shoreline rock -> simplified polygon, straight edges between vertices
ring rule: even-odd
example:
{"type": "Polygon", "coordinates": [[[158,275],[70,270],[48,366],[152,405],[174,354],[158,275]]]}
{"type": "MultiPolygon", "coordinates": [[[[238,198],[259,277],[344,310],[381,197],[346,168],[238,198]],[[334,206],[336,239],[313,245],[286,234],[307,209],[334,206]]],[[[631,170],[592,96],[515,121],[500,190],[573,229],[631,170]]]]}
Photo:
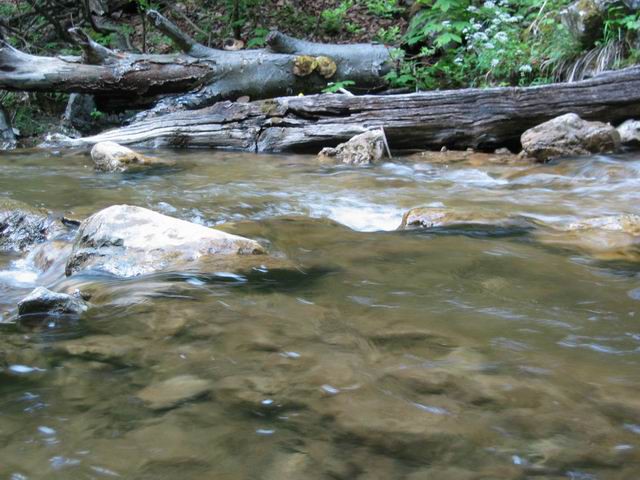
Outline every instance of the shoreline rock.
{"type": "Polygon", "coordinates": [[[600,153],[611,153],[619,149],[621,143],[620,134],[613,126],[600,122],[593,122],[584,120],[574,113],[568,113],[538,125],[524,132],[521,137],[521,142],[524,155],[530,156],[542,162],[565,156],[576,156],[600,153]]]}
{"type": "Polygon", "coordinates": [[[365,132],[355,136],[346,142],[339,144],[336,148],[327,147],[322,149],[317,157],[323,162],[334,162],[350,165],[367,165],[378,162],[384,156],[384,133],[378,129],[365,132]]]}
{"type": "Polygon", "coordinates": [[[632,146],[636,147],[640,146],[640,121],[636,120],[627,120],[617,127],[617,130],[621,138],[621,143],[626,146],[632,146]]]}

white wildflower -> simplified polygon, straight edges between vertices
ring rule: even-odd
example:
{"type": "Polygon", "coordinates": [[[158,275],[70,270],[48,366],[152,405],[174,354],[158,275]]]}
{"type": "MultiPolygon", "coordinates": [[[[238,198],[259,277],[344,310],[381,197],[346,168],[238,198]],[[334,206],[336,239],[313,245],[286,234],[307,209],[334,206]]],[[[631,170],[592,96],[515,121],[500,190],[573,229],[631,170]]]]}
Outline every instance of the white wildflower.
{"type": "Polygon", "coordinates": [[[500,62],[500,60],[496,58],[493,58],[491,62],[491,67],[494,68],[498,66],[500,62]]]}
{"type": "Polygon", "coordinates": [[[463,58],[461,57],[456,57],[454,61],[455,64],[458,65],[462,65],[463,63],[463,58]]]}
{"type": "Polygon", "coordinates": [[[524,74],[526,73],[530,73],[532,70],[532,69],[531,65],[527,64],[526,64],[519,67],[519,71],[524,74]]]}
{"type": "Polygon", "coordinates": [[[483,6],[483,7],[488,9],[492,9],[496,7],[496,3],[491,0],[486,0],[483,6]]]}
{"type": "Polygon", "coordinates": [[[489,42],[485,43],[484,47],[488,49],[492,49],[491,50],[495,48],[495,45],[493,43],[489,42]]]}
{"type": "Polygon", "coordinates": [[[506,43],[508,40],[508,35],[504,32],[498,32],[494,37],[495,40],[501,43],[506,43]]]}

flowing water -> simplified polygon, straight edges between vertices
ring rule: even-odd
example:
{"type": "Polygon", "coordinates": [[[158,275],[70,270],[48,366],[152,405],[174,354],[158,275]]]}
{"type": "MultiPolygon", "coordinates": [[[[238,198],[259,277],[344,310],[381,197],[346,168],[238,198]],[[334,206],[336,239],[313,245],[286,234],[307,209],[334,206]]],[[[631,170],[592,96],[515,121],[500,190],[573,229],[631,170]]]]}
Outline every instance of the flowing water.
{"type": "Polygon", "coordinates": [[[432,165],[403,157],[371,168],[321,167],[313,157],[165,151],[157,155],[179,160],[176,168],[131,174],[94,173],[88,156],[62,152],[17,153],[0,156],[0,188],[3,195],[79,219],[109,205],[128,203],[210,226],[226,223],[226,230],[256,239],[297,266],[289,271],[255,276],[228,272],[173,272],[125,280],[84,274],[74,281],[99,291],[99,301],[79,319],[51,318],[37,325],[15,322],[15,304],[38,284],[56,288],[66,283],[60,265],[43,275],[26,255],[0,254],[0,478],[7,479],[526,479],[640,479],[640,263],[635,255],[603,256],[570,244],[549,243],[528,229],[470,227],[419,231],[395,231],[408,208],[427,205],[530,217],[557,226],[597,215],[640,212],[640,156],[594,157],[541,166],[432,165]],[[143,402],[150,395],[157,406],[143,402]]]}

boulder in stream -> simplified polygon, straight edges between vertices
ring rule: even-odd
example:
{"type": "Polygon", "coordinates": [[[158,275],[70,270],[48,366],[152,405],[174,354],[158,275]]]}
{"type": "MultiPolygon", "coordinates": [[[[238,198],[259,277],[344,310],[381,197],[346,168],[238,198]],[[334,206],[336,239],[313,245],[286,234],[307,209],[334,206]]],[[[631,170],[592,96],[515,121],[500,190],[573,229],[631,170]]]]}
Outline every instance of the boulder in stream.
{"type": "Polygon", "coordinates": [[[31,315],[79,315],[88,309],[88,305],[81,296],[79,292],[72,295],[62,293],[54,292],[44,287],[37,287],[26,297],[18,303],[18,313],[20,316],[31,315]]]}
{"type": "Polygon", "coordinates": [[[110,141],[96,143],[91,150],[91,154],[96,170],[110,172],[121,172],[137,168],[149,166],[170,166],[175,163],[166,160],[155,158],[145,156],[129,148],[110,141]]]}
{"type": "Polygon", "coordinates": [[[255,241],[161,214],[141,207],[125,205],[115,205],[100,211],[83,221],[79,229],[72,251],[68,259],[65,272],[67,276],[83,270],[96,270],[123,277],[131,277],[155,272],[186,268],[201,260],[221,260],[224,265],[233,265],[236,260],[242,264],[242,258],[265,253],[264,248],[255,241]]]}
{"type": "Polygon", "coordinates": [[[43,242],[49,238],[60,229],[61,225],[46,212],[32,207],[24,203],[12,199],[4,198],[0,198],[0,251],[23,251],[35,244],[43,242]]]}
{"type": "Polygon", "coordinates": [[[620,145],[620,134],[613,126],[600,122],[593,122],[584,120],[574,113],[568,113],[543,123],[524,132],[521,137],[521,142],[523,149],[523,154],[544,162],[558,157],[586,155],[596,153],[603,153],[612,152],[618,149],[620,145]]]}
{"type": "Polygon", "coordinates": [[[627,120],[617,127],[617,130],[621,138],[621,141],[623,145],[640,147],[640,121],[636,120],[627,120]]]}
{"type": "Polygon", "coordinates": [[[339,144],[336,148],[327,147],[322,149],[318,156],[322,162],[333,161],[339,163],[353,165],[367,165],[379,161],[382,157],[384,153],[384,133],[380,130],[371,130],[355,136],[346,142],[339,144]]]}

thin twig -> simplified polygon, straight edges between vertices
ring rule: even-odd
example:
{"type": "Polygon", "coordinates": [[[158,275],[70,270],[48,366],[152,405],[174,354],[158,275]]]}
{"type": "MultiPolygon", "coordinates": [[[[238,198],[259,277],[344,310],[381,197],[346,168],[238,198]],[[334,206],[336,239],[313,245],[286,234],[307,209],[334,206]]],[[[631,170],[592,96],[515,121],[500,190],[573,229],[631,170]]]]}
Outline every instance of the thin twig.
{"type": "Polygon", "coordinates": [[[380,130],[382,133],[384,146],[385,146],[388,157],[391,159],[393,158],[388,144],[386,134],[383,127],[381,125],[380,130]]]}

